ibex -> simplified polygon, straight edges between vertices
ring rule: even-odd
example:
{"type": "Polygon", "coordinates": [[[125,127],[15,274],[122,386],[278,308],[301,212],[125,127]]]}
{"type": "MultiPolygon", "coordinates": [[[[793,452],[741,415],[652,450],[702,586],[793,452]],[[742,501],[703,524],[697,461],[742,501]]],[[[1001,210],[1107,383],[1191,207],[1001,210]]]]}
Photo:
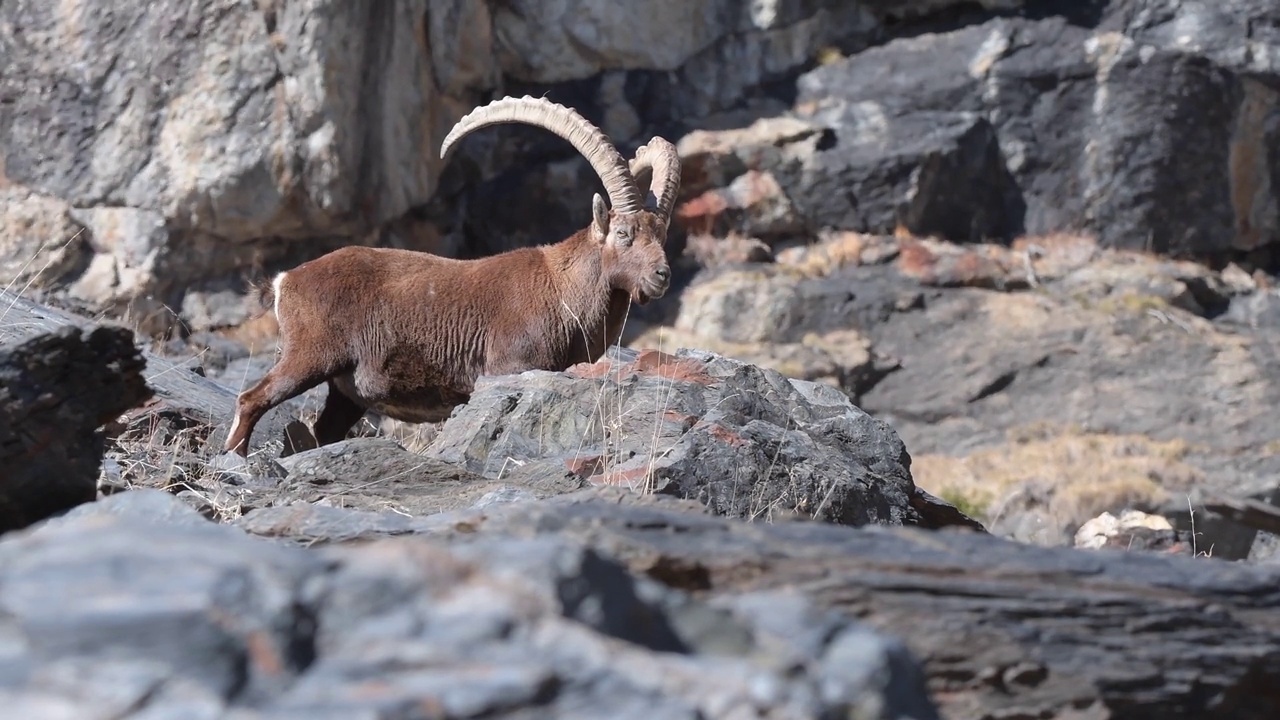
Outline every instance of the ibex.
{"type": "Polygon", "coordinates": [[[571,143],[588,161],[601,180],[611,207],[595,193],[591,225],[554,244],[518,249],[481,259],[457,260],[416,251],[349,246],[276,275],[259,296],[263,312],[273,309],[278,323],[280,352],[276,364],[256,385],[240,394],[225,449],[246,456],[254,426],[268,410],[326,381],[329,394],[312,432],[321,446],[341,440],[368,410],[410,423],[439,422],[469,399],[477,377],[537,369],[562,370],[575,363],[595,361],[619,338],[630,302],[641,304],[664,295],[672,279],[664,248],[672,208],[680,183],[680,162],[674,145],[658,136],[638,149],[629,165],[604,133],[572,109],[545,100],[527,97],[499,99],[462,117],[442,142],[441,158],[466,134],[499,123],[525,123],[546,129],[571,143]],[[639,178],[651,173],[650,198],[640,190],[639,178]]]}

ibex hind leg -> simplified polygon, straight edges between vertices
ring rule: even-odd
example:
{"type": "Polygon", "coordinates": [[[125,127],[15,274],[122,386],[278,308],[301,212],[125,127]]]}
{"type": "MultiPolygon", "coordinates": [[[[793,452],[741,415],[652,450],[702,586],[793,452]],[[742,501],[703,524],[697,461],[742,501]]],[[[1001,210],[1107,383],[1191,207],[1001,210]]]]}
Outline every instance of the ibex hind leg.
{"type": "Polygon", "coordinates": [[[366,409],[342,392],[334,381],[330,380],[328,384],[328,393],[325,404],[313,428],[313,433],[319,446],[342,441],[359,420],[364,416],[366,409]]]}
{"type": "Polygon", "coordinates": [[[323,382],[328,374],[327,368],[320,367],[310,360],[286,352],[275,366],[254,386],[240,394],[237,400],[236,416],[226,441],[224,451],[233,451],[242,456],[248,453],[249,441],[255,426],[268,411],[282,403],[307,391],[323,382]]]}

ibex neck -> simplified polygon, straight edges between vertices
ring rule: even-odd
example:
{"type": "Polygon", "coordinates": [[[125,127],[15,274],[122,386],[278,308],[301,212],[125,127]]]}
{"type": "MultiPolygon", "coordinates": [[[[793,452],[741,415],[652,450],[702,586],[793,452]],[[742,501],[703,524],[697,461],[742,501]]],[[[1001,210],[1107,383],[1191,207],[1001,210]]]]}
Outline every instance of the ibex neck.
{"type": "Polygon", "coordinates": [[[584,230],[559,243],[545,248],[561,305],[559,309],[564,325],[566,350],[572,357],[572,362],[592,361],[600,356],[608,343],[616,341],[619,329],[610,308],[616,303],[618,293],[610,289],[608,278],[603,275],[603,263],[600,250],[584,230]]]}

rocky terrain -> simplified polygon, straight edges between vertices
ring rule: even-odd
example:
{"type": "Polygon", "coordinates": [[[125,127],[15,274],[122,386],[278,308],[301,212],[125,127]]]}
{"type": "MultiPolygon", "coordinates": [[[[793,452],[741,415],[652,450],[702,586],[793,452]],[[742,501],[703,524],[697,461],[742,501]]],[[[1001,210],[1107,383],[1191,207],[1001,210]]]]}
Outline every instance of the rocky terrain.
{"type": "Polygon", "coordinates": [[[1280,8],[1265,0],[674,1],[446,0],[145,3],[0,3],[0,533],[0,700],[21,718],[440,718],[467,717],[1272,718],[1280,707],[1274,679],[1280,654],[1280,414],[1280,8]],[[246,461],[219,453],[237,395],[273,363],[274,320],[250,314],[249,282],[342,245],[371,243],[470,258],[558,239],[587,224],[598,179],[566,143],[532,127],[498,126],[473,135],[444,163],[439,143],[460,116],[492,98],[530,94],[575,107],[629,153],[657,133],[677,143],[684,167],[668,249],[677,283],[662,300],[631,309],[623,342],[594,364],[485,379],[446,423],[412,426],[369,415],[347,441],[317,449],[308,430],[323,388],[268,413],[246,461]]]}

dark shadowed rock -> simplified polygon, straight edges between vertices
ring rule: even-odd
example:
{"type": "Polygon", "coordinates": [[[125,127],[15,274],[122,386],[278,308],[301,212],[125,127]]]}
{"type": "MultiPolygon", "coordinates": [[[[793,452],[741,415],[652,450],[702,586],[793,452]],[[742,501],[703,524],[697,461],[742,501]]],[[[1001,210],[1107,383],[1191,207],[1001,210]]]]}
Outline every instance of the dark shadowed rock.
{"type": "MultiPolygon", "coordinates": [[[[233,418],[237,390],[247,378],[254,382],[270,365],[269,359],[247,368],[237,367],[238,373],[222,373],[220,382],[206,378],[193,357],[175,359],[143,348],[140,353],[146,362],[147,382],[155,395],[145,405],[130,408],[120,420],[140,439],[145,440],[157,432],[160,437],[186,431],[193,439],[217,448],[224,440],[233,418]]],[[[0,343],[19,341],[60,328],[77,327],[88,330],[95,327],[94,322],[86,317],[28,299],[0,288],[0,306],[3,310],[4,322],[0,322],[0,343]]],[[[298,399],[265,414],[253,443],[255,451],[278,442],[282,430],[305,402],[298,399]]],[[[313,406],[319,399],[312,392],[308,400],[313,406]]]]}
{"type": "Polygon", "coordinates": [[[900,228],[919,235],[937,235],[957,240],[1008,239],[1020,231],[1023,207],[1017,186],[1007,170],[993,125],[978,112],[921,110],[871,102],[859,103],[827,98],[799,106],[795,117],[761,119],[747,128],[695,132],[680,142],[688,158],[682,189],[687,200],[679,208],[680,223],[691,232],[742,232],[752,236],[781,239],[810,236],[829,228],[888,234],[900,228]]]}
{"type": "Polygon", "coordinates": [[[1094,71],[1083,54],[1088,32],[1057,17],[1037,22],[1018,19],[1001,19],[948,32],[895,40],[809,72],[797,81],[797,107],[856,107],[886,118],[923,113],[923,117],[945,118],[958,113],[972,113],[989,120],[996,130],[1000,151],[1025,206],[1025,217],[1009,219],[1032,234],[1075,227],[1081,208],[1069,206],[1082,192],[1072,171],[1079,160],[1082,127],[1076,117],[1090,108],[1094,71]]]}
{"type": "Polygon", "coordinates": [[[0,532],[17,529],[94,498],[105,445],[101,427],[153,395],[143,375],[146,363],[135,343],[132,331],[121,327],[100,327],[92,330],[64,327],[0,348],[0,480],[0,532]]]}
{"type": "Polygon", "coordinates": [[[774,170],[781,186],[811,227],[889,233],[900,227],[920,236],[935,235],[961,241],[1011,238],[1021,230],[1022,201],[1005,165],[993,126],[979,114],[960,112],[895,112],[893,108],[838,103],[801,114],[828,128],[826,137],[811,157],[793,160],[774,170]]]}
{"type": "Polygon", "coordinates": [[[480,380],[468,404],[456,411],[427,451],[429,455],[495,479],[551,480],[577,476],[594,485],[614,485],[642,492],[668,493],[701,501],[720,514],[743,518],[764,518],[790,513],[846,524],[919,522],[920,518],[909,503],[913,488],[905,448],[890,428],[860,411],[837,388],[784,378],[781,374],[705,352],[680,350],[674,354],[651,351],[611,353],[597,364],[575,366],[564,373],[534,372],[480,380]]]}
{"type": "Polygon", "coordinates": [[[226,717],[239,719],[433,717],[726,717],[743,709],[777,718],[846,717],[933,720],[939,717],[924,688],[924,676],[903,645],[784,591],[747,592],[709,601],[666,586],[585,545],[552,537],[488,536],[455,547],[418,537],[312,551],[252,537],[234,528],[207,523],[172,522],[107,511],[70,519],[0,541],[0,696],[25,719],[226,717]]]}

